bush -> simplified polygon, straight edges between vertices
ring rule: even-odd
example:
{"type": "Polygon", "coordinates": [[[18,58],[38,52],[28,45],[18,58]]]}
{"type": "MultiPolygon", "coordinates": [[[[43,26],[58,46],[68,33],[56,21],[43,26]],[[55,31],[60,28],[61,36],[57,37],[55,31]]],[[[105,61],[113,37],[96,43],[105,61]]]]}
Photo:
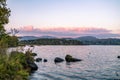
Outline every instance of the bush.
{"type": "Polygon", "coordinates": [[[19,77],[19,80],[28,80],[29,72],[29,70],[24,67],[27,66],[26,59],[26,58],[25,54],[18,52],[12,52],[10,55],[10,56],[0,54],[0,80],[17,80],[19,77]]]}

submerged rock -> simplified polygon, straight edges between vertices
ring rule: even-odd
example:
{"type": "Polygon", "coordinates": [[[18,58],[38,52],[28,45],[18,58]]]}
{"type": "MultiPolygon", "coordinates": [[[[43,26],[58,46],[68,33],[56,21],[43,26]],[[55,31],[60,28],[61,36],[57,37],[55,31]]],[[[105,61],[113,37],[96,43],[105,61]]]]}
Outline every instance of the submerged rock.
{"type": "Polygon", "coordinates": [[[63,62],[64,60],[64,59],[57,57],[54,59],[55,64],[56,63],[63,62]]]}
{"type": "Polygon", "coordinates": [[[72,62],[83,61],[80,59],[74,58],[70,55],[66,55],[65,58],[66,61],[68,62],[72,62]]]}
{"type": "Polygon", "coordinates": [[[47,62],[47,59],[44,59],[43,62],[47,62]]]}
{"type": "Polygon", "coordinates": [[[42,58],[36,58],[36,62],[38,62],[42,61],[42,58]]]}

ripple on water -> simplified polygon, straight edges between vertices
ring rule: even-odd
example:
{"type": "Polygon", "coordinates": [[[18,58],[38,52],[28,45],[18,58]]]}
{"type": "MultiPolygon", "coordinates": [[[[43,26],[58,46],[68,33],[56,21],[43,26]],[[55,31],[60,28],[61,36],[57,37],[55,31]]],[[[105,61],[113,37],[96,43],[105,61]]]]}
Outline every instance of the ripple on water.
{"type": "Polygon", "coordinates": [[[41,62],[36,64],[39,66],[38,72],[37,70],[34,74],[33,73],[30,77],[30,80],[120,80],[120,60],[116,58],[117,54],[118,56],[120,51],[120,46],[114,47],[116,46],[109,46],[111,47],[103,46],[45,46],[43,47],[37,46],[37,49],[33,51],[36,51],[40,53],[38,56],[39,57],[47,58],[48,60],[48,62],[46,63],[41,62]],[[71,63],[67,64],[65,61],[62,63],[56,64],[54,63],[54,59],[56,56],[60,56],[60,57],[64,58],[65,55],[68,54],[68,53],[75,56],[75,57],[83,59],[83,61],[75,63],[71,63]],[[91,52],[91,54],[88,53],[91,52]]]}

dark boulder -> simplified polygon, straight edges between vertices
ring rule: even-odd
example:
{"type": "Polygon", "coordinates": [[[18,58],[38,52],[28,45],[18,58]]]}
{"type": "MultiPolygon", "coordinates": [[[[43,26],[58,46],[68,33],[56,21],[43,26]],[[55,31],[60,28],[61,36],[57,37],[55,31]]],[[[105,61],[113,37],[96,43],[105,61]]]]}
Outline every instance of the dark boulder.
{"type": "Polygon", "coordinates": [[[72,58],[72,56],[71,55],[67,55],[66,54],[65,59],[67,62],[71,62],[72,58]]]}
{"type": "Polygon", "coordinates": [[[43,62],[47,62],[47,59],[44,59],[43,62]]]}
{"type": "Polygon", "coordinates": [[[38,69],[38,67],[33,61],[27,60],[27,63],[31,70],[32,71],[34,71],[38,69]]]}
{"type": "Polygon", "coordinates": [[[42,61],[42,58],[36,58],[36,62],[38,62],[42,61]]]}
{"type": "Polygon", "coordinates": [[[70,55],[66,55],[65,58],[66,62],[72,62],[83,61],[80,59],[74,58],[70,55]]]}
{"type": "Polygon", "coordinates": [[[31,69],[31,71],[34,71],[38,69],[38,66],[34,63],[33,63],[29,64],[29,65],[31,69]]]}
{"type": "Polygon", "coordinates": [[[31,56],[37,56],[37,53],[31,53],[31,56]]]}
{"type": "Polygon", "coordinates": [[[120,58],[120,56],[116,57],[119,58],[120,58]]]}
{"type": "Polygon", "coordinates": [[[64,60],[64,59],[57,57],[54,59],[55,64],[56,63],[63,62],[64,60]]]}

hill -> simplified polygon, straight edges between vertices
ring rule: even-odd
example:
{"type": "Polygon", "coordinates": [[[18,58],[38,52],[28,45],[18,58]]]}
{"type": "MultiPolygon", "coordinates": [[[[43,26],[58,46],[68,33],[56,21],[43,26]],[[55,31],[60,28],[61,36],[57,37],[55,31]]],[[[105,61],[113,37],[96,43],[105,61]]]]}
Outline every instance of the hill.
{"type": "Polygon", "coordinates": [[[20,39],[18,40],[22,41],[26,40],[30,40],[43,39],[53,39],[57,37],[49,36],[42,36],[38,37],[32,36],[22,36],[18,38],[20,39]]]}
{"type": "Polygon", "coordinates": [[[81,37],[75,38],[75,40],[84,41],[90,41],[99,40],[95,37],[91,36],[85,36],[81,37]]]}

